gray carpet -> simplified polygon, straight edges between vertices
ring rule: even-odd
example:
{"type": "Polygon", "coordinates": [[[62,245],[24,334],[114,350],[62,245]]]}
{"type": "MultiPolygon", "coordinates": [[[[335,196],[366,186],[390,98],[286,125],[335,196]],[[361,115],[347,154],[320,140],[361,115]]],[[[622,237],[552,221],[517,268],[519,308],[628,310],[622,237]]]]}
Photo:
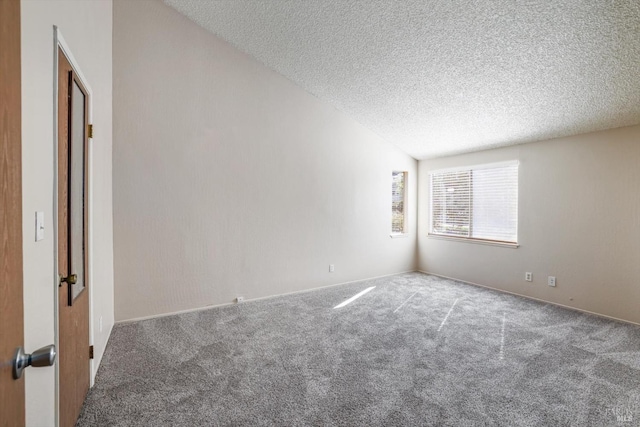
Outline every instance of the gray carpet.
{"type": "Polygon", "coordinates": [[[615,426],[640,425],[640,328],[420,273],[409,273],[310,292],[115,326],[94,386],[86,399],[78,426],[211,426],[217,425],[340,426],[486,426],[615,426]],[[339,310],[333,307],[372,285],[374,289],[339,310]]]}

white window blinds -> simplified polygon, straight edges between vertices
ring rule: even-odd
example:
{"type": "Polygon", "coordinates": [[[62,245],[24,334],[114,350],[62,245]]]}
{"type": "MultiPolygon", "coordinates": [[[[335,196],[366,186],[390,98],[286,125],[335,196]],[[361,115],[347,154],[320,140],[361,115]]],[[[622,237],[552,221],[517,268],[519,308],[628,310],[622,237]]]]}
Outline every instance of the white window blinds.
{"type": "Polygon", "coordinates": [[[431,172],[431,234],[517,243],[518,195],[518,162],[509,162],[505,163],[484,165],[431,172]]]}
{"type": "Polygon", "coordinates": [[[405,218],[406,178],[407,172],[392,172],[392,233],[406,233],[405,222],[405,218]]]}

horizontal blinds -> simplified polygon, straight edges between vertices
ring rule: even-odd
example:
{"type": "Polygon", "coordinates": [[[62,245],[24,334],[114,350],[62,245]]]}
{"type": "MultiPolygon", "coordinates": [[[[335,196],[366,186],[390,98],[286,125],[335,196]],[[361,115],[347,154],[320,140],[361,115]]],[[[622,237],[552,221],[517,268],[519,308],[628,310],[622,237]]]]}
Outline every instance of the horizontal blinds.
{"type": "Polygon", "coordinates": [[[392,172],[392,233],[405,233],[405,188],[406,172],[392,172]]]}
{"type": "Polygon", "coordinates": [[[431,229],[434,234],[511,242],[517,242],[518,170],[518,164],[513,162],[494,165],[484,165],[462,169],[436,171],[431,174],[431,229]]]}
{"type": "Polygon", "coordinates": [[[472,237],[483,239],[488,239],[512,242],[517,242],[518,194],[518,165],[488,169],[472,170],[473,182],[473,192],[472,205],[473,209],[472,232],[472,237]]]}
{"type": "Polygon", "coordinates": [[[432,229],[434,233],[458,236],[469,237],[471,221],[471,171],[458,171],[446,172],[432,175],[432,229]]]}

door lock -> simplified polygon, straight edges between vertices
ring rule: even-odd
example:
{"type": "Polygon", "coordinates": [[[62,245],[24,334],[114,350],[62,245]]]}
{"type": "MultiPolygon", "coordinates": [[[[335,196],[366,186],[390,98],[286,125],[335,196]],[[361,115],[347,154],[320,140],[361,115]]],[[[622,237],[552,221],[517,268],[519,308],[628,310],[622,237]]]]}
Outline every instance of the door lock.
{"type": "Polygon", "coordinates": [[[25,354],[22,347],[17,348],[16,351],[13,363],[13,378],[17,380],[21,377],[24,369],[29,366],[38,367],[52,366],[55,362],[56,354],[55,345],[50,345],[41,348],[30,354],[25,354]]]}
{"type": "Polygon", "coordinates": [[[60,286],[65,282],[71,285],[73,285],[77,283],[77,276],[76,274],[72,274],[67,277],[64,277],[60,276],[60,286]]]}

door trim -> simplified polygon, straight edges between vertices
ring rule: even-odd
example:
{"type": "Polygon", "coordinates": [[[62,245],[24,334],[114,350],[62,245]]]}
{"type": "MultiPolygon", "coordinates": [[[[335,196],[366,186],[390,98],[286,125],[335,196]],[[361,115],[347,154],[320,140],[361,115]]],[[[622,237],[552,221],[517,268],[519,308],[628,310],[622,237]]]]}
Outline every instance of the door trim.
{"type": "MultiPolygon", "coordinates": [[[[59,256],[58,249],[58,123],[58,49],[62,50],[72,66],[77,77],[82,83],[88,94],[88,123],[93,124],[93,92],[70,48],[58,27],[54,25],[53,30],[53,152],[54,163],[53,168],[53,221],[54,268],[53,275],[54,303],[54,333],[55,345],[59,349],[59,304],[58,291],[59,279],[58,260],[59,256]]],[[[87,261],[86,284],[88,290],[93,284],[93,184],[93,152],[90,137],[87,149],[87,167],[85,179],[87,180],[87,198],[86,203],[87,227],[85,231],[87,235],[87,261]]],[[[60,400],[59,391],[60,381],[59,364],[55,363],[55,423],[56,427],[60,425],[60,400]]],[[[94,346],[93,303],[93,292],[89,292],[89,344],[94,346]]],[[[95,369],[94,360],[90,359],[90,388],[94,386],[95,369]]]]}

